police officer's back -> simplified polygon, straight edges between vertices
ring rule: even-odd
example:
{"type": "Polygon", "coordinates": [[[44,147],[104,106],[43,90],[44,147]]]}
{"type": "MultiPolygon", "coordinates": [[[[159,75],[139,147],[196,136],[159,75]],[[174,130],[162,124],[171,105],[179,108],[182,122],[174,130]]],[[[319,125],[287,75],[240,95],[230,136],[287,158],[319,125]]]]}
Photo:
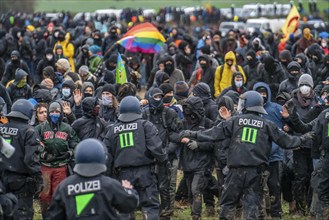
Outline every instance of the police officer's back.
{"type": "Polygon", "coordinates": [[[15,154],[8,160],[12,165],[6,168],[4,175],[4,182],[7,189],[18,197],[18,205],[19,207],[14,216],[14,218],[21,219],[32,219],[34,214],[33,205],[33,195],[41,191],[42,183],[42,179],[40,165],[37,154],[41,147],[39,139],[37,134],[32,126],[28,125],[28,120],[32,119],[33,110],[33,106],[28,100],[20,99],[13,104],[11,112],[7,116],[9,122],[4,125],[0,125],[0,132],[3,138],[9,143],[15,147],[15,154]]]}
{"type": "Polygon", "coordinates": [[[132,183],[140,196],[140,200],[142,213],[145,219],[156,220],[159,218],[159,209],[158,192],[156,184],[156,179],[154,171],[154,166],[156,162],[165,163],[167,160],[167,155],[162,147],[162,142],[155,127],[151,122],[141,119],[142,117],[140,105],[138,100],[136,97],[128,96],[121,101],[120,105],[118,122],[114,124],[106,135],[104,143],[107,147],[109,152],[109,156],[113,158],[113,168],[119,180],[126,179],[132,183]]]}
{"type": "Polygon", "coordinates": [[[220,215],[221,219],[230,219],[234,217],[234,210],[243,194],[244,217],[248,219],[257,219],[262,215],[261,210],[262,192],[262,186],[266,180],[263,179],[267,163],[268,164],[271,151],[271,146],[272,140],[281,147],[291,149],[301,146],[303,142],[310,138],[310,134],[298,137],[288,135],[279,128],[272,122],[265,119],[260,115],[267,114],[263,107],[263,100],[259,93],[253,91],[249,91],[240,96],[238,110],[242,110],[242,114],[237,115],[213,128],[205,131],[200,132],[184,131],[180,136],[188,136],[196,138],[199,141],[216,141],[225,139],[227,137],[232,138],[228,149],[227,164],[229,168],[229,172],[225,180],[224,189],[221,199],[221,210],[220,215]]]}
{"type": "Polygon", "coordinates": [[[49,211],[50,219],[56,219],[60,220],[69,219],[90,219],[94,220],[119,219],[117,212],[130,212],[136,209],[138,205],[138,196],[135,190],[133,190],[129,182],[125,181],[121,184],[117,181],[109,177],[103,175],[107,168],[105,164],[106,158],[106,152],[101,142],[96,139],[86,139],[78,144],[75,154],[76,164],[74,168],[75,174],[64,180],[58,187],[54,194],[52,202],[49,211]]]}

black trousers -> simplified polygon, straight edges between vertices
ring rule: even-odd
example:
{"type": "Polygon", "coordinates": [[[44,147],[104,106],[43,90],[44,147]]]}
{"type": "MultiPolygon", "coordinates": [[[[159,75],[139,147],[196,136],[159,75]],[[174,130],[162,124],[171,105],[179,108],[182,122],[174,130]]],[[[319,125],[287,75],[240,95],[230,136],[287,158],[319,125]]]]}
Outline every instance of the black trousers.
{"type": "Polygon", "coordinates": [[[269,165],[268,169],[270,173],[270,175],[267,183],[269,191],[270,201],[271,201],[270,206],[270,213],[271,217],[276,217],[281,218],[282,214],[281,203],[281,187],[282,167],[282,162],[280,161],[276,161],[274,162],[270,162],[269,165]]]}
{"type": "Polygon", "coordinates": [[[262,214],[263,187],[261,184],[261,174],[257,167],[242,167],[240,168],[230,168],[229,172],[225,179],[224,188],[220,200],[220,220],[231,220],[235,219],[236,209],[242,197],[243,209],[243,213],[244,219],[258,219],[262,214]]]}

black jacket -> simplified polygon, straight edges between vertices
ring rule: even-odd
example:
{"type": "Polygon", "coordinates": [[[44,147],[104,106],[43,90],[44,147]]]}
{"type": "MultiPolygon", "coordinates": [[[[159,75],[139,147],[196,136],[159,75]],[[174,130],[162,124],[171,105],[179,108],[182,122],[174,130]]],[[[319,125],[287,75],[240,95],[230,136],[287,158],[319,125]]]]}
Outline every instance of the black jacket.
{"type": "Polygon", "coordinates": [[[251,113],[234,116],[228,120],[208,130],[197,133],[197,140],[201,142],[206,142],[223,140],[227,138],[232,138],[228,150],[227,165],[231,168],[235,167],[258,166],[269,163],[269,157],[271,153],[272,141],[276,142],[281,148],[292,149],[301,146],[301,141],[299,137],[289,136],[272,122],[267,120],[260,116],[252,113],[251,113]]]}
{"type": "Polygon", "coordinates": [[[41,148],[39,137],[33,126],[28,125],[27,121],[22,119],[16,118],[9,118],[9,122],[4,125],[0,125],[0,133],[3,138],[9,143],[15,147],[15,153],[7,162],[12,165],[8,169],[9,172],[30,176],[37,175],[41,175],[40,164],[37,158],[38,158],[40,148],[41,148]]]}
{"type": "Polygon", "coordinates": [[[106,123],[105,121],[98,117],[94,117],[85,115],[84,116],[74,121],[71,126],[76,132],[78,136],[81,141],[88,138],[93,138],[101,140],[103,139],[105,135],[105,131],[106,123]]]}
{"type": "Polygon", "coordinates": [[[84,177],[74,174],[61,182],[54,194],[52,202],[49,209],[49,215],[50,219],[59,220],[89,219],[98,220],[103,220],[120,219],[118,212],[125,213],[129,213],[135,210],[138,205],[138,196],[135,190],[130,190],[123,188],[120,182],[104,175],[100,175],[93,177],[84,177]]]}
{"type": "MultiPolygon", "coordinates": [[[[108,150],[110,159],[109,162],[112,162],[114,168],[136,167],[141,166],[145,166],[153,164],[157,161],[162,162],[167,160],[167,155],[165,151],[162,147],[162,142],[159,136],[156,128],[151,122],[140,119],[130,122],[125,123],[120,121],[111,126],[110,129],[106,135],[104,141],[104,143],[108,150]]],[[[111,171],[110,166],[112,165],[108,164],[109,168],[107,169],[111,171]]]]}

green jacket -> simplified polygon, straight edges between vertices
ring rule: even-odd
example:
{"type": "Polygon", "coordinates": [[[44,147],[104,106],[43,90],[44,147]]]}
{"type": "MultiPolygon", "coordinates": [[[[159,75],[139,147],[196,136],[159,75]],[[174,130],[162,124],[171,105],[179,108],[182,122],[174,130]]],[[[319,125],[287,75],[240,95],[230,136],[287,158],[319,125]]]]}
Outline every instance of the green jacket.
{"type": "Polygon", "coordinates": [[[101,57],[97,56],[92,56],[94,57],[90,58],[89,65],[89,70],[93,75],[96,70],[98,66],[101,61],[101,57]]]}
{"type": "Polygon", "coordinates": [[[45,122],[35,127],[40,136],[40,139],[44,146],[44,150],[40,157],[40,162],[47,166],[56,167],[64,165],[69,162],[73,155],[74,149],[78,143],[79,139],[76,133],[71,126],[66,123],[62,122],[58,125],[50,125],[48,121],[45,122]],[[62,156],[62,154],[69,152],[71,156],[70,158],[62,159],[55,159],[62,156]],[[55,158],[52,162],[46,162],[47,154],[52,154],[55,158]]]}

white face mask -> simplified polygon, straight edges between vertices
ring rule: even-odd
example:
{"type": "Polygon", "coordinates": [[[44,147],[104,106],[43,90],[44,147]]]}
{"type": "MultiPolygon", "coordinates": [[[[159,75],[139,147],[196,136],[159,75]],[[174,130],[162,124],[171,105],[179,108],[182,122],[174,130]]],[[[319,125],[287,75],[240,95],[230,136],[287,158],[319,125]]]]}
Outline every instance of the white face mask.
{"type": "Polygon", "coordinates": [[[324,48],[327,47],[327,42],[321,42],[321,46],[324,48]]]}
{"type": "Polygon", "coordinates": [[[46,58],[48,61],[52,60],[53,56],[52,54],[48,54],[47,53],[46,58]]]}
{"type": "Polygon", "coordinates": [[[242,87],[243,83],[243,81],[235,81],[235,86],[238,88],[242,87]]]}
{"type": "Polygon", "coordinates": [[[304,85],[300,87],[300,90],[303,95],[306,95],[310,93],[311,89],[309,86],[305,85],[304,85]]]}

